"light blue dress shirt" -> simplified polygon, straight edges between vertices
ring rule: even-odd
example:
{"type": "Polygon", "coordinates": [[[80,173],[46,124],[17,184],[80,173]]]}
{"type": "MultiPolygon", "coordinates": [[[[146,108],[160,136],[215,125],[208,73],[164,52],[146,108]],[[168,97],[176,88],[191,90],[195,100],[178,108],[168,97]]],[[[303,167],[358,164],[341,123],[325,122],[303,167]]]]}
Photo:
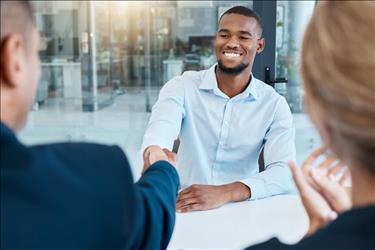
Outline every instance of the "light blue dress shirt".
{"type": "Polygon", "coordinates": [[[175,138],[180,138],[180,143],[177,156],[179,173],[182,187],[186,187],[194,184],[202,184],[219,185],[239,181],[251,188],[251,199],[257,199],[279,194],[291,193],[295,189],[290,171],[287,162],[295,159],[294,131],[291,112],[285,99],[276,92],[272,87],[253,77],[245,91],[234,97],[230,98],[219,89],[216,78],[214,65],[209,70],[195,71],[188,71],[168,81],[161,90],[157,101],[153,108],[149,123],[143,139],[142,150],[151,145],[158,145],[163,148],[172,149],[175,138]],[[265,171],[259,172],[258,160],[260,152],[264,146],[264,153],[265,171]]]}

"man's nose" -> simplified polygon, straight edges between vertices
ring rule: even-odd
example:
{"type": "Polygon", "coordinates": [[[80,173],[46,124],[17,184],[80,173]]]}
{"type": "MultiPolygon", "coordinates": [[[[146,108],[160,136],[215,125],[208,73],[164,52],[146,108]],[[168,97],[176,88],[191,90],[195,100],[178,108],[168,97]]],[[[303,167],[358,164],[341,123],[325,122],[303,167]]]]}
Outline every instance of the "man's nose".
{"type": "Polygon", "coordinates": [[[239,47],[239,42],[237,38],[233,36],[232,36],[228,42],[227,42],[226,46],[229,48],[235,48],[239,47]]]}

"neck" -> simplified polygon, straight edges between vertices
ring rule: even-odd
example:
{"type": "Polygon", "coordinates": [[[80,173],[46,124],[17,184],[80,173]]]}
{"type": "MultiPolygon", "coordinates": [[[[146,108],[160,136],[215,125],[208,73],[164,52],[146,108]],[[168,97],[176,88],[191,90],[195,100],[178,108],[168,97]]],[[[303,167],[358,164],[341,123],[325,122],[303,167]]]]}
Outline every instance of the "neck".
{"type": "Polygon", "coordinates": [[[352,201],[353,207],[362,207],[371,205],[375,205],[375,175],[372,173],[370,173],[362,167],[356,166],[351,168],[352,182],[352,201]]]}
{"type": "Polygon", "coordinates": [[[218,88],[229,97],[231,98],[243,92],[247,87],[249,83],[249,79],[251,74],[251,67],[249,67],[245,69],[239,74],[228,74],[224,72],[221,71],[217,65],[216,70],[216,77],[218,84],[218,88]]]}
{"type": "Polygon", "coordinates": [[[13,98],[12,98],[4,93],[3,94],[3,89],[1,89],[2,93],[1,94],[1,105],[0,110],[1,114],[0,118],[2,123],[3,123],[9,128],[14,131],[18,131],[20,129],[19,126],[19,120],[20,113],[15,111],[14,106],[15,108],[16,102],[15,104],[13,98]]]}

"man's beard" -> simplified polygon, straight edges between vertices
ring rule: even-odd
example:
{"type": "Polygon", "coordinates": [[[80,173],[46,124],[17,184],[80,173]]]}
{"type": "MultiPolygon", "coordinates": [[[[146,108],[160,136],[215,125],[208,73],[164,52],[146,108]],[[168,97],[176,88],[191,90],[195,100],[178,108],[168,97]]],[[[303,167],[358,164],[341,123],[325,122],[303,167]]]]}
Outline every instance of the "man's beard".
{"type": "Polygon", "coordinates": [[[250,65],[248,64],[241,63],[237,66],[232,68],[229,68],[223,65],[223,64],[220,59],[218,62],[218,66],[221,71],[225,73],[230,74],[236,75],[239,74],[250,65]]]}

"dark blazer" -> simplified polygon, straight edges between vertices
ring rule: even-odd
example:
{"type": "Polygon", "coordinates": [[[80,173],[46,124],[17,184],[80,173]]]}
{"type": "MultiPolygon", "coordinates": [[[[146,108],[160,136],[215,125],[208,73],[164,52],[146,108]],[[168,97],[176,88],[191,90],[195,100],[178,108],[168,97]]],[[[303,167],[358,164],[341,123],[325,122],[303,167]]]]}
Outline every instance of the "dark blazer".
{"type": "Polygon", "coordinates": [[[43,145],[28,147],[20,143],[10,129],[1,123],[1,249],[160,249],[166,249],[171,236],[175,220],[175,205],[179,179],[175,168],[165,161],[159,161],[149,168],[138,182],[134,184],[127,159],[119,147],[84,143],[66,143],[43,145]]]}
{"type": "Polygon", "coordinates": [[[288,245],[280,243],[275,237],[269,241],[247,248],[247,250],[337,250],[375,250],[375,206],[368,206],[370,207],[358,208],[349,211],[341,215],[334,221],[326,227],[318,231],[313,235],[305,239],[294,245],[288,245]]]}

